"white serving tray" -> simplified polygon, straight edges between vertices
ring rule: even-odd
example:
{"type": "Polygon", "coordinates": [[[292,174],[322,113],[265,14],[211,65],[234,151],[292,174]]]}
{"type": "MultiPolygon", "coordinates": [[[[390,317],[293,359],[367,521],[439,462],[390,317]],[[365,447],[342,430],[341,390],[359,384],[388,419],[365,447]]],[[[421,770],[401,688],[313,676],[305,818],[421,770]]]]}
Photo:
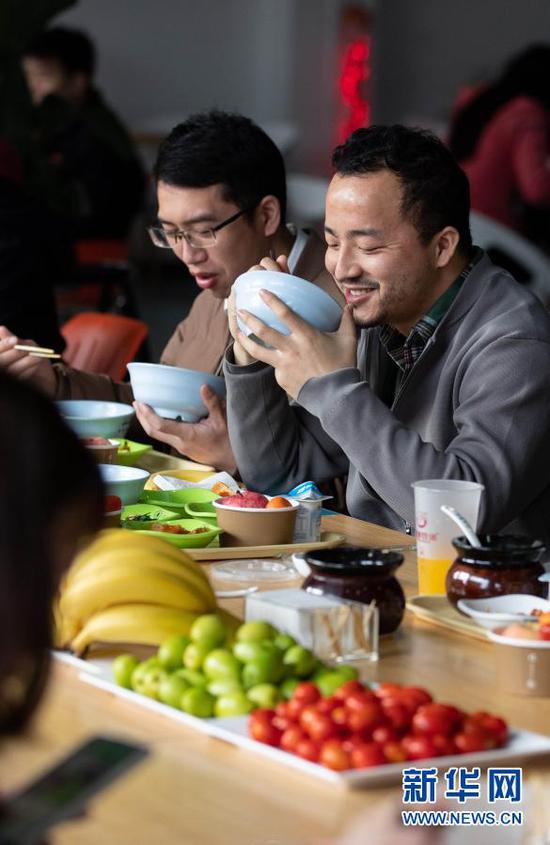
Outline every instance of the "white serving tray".
{"type": "Polygon", "coordinates": [[[489,751],[435,758],[412,762],[383,765],[366,769],[354,769],[342,772],[336,772],[292,754],[256,741],[248,736],[248,716],[200,719],[118,686],[112,679],[110,659],[98,659],[87,661],[76,658],[69,659],[64,655],[60,658],[84,670],[78,675],[82,681],[144,708],[200,731],[208,735],[256,753],[315,777],[346,788],[366,787],[399,782],[402,778],[402,769],[411,766],[429,767],[434,766],[444,770],[452,766],[478,766],[483,767],[550,753],[550,737],[526,731],[514,730],[506,747],[489,751]]]}

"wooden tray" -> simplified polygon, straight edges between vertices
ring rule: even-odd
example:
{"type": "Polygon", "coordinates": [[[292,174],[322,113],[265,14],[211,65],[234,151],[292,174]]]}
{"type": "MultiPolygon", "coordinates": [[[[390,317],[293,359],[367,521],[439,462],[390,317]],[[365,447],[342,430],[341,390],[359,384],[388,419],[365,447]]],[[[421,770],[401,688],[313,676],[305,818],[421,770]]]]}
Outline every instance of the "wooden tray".
{"type": "Polygon", "coordinates": [[[270,557],[275,557],[313,550],[335,547],[345,541],[344,535],[332,532],[322,532],[320,542],[315,542],[290,544],[257,546],[233,547],[210,546],[202,549],[189,549],[185,550],[188,555],[198,561],[225,560],[270,557]]]}
{"type": "Polygon", "coordinates": [[[467,617],[459,613],[449,602],[445,596],[418,595],[407,600],[406,606],[416,617],[432,624],[485,641],[489,639],[486,630],[467,617]]]}

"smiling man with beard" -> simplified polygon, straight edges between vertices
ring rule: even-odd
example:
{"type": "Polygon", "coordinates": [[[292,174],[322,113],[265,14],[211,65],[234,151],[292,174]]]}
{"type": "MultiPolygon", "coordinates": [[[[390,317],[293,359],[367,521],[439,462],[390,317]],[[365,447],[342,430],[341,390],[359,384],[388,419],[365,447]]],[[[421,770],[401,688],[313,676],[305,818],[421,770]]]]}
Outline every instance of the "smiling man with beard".
{"type": "MultiPolygon", "coordinates": [[[[414,520],[413,481],[425,478],[451,478],[477,481],[485,485],[479,527],[485,531],[515,530],[548,540],[550,503],[550,320],[540,303],[472,244],[469,226],[469,191],[467,179],[448,150],[432,134],[399,126],[358,129],[333,155],[335,171],[326,200],[326,265],[347,299],[339,330],[329,335],[311,328],[273,295],[264,291],[263,298],[292,332],[285,337],[243,310],[239,315],[269,348],[265,349],[232,326],[235,342],[225,358],[229,434],[241,475],[249,486],[263,490],[284,490],[308,477],[320,481],[349,472],[347,503],[351,515],[409,532],[414,520]],[[297,400],[290,407],[285,394],[297,400]]],[[[264,268],[275,267],[269,259],[262,260],[264,268]]]]}

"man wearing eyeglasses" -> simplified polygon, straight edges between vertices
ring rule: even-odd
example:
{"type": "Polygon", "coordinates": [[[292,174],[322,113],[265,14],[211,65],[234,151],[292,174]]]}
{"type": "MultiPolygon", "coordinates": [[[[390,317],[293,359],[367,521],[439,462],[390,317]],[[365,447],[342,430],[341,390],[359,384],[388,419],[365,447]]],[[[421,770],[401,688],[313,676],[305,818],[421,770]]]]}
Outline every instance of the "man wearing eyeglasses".
{"type": "MultiPolygon", "coordinates": [[[[240,115],[214,111],[192,116],[173,130],[161,145],[154,171],[157,186],[158,222],[148,230],[154,245],[170,249],[185,264],[200,290],[187,317],[177,327],[161,357],[161,363],[203,371],[218,372],[230,338],[225,303],[235,279],[266,255],[287,255],[290,271],[317,284],[341,301],[341,295],[324,265],[325,244],[315,233],[294,230],[285,225],[286,189],[284,163],[280,152],[268,136],[250,120],[240,115]]],[[[227,433],[224,408],[219,398],[205,385],[201,395],[210,414],[196,425],[162,419],[148,406],[134,402],[138,420],[148,434],[193,459],[233,471],[235,464],[227,433]]],[[[17,341],[8,329],[0,328],[0,365],[23,377],[30,378],[54,399],[91,398],[133,402],[129,384],[118,384],[105,376],[78,371],[61,364],[55,365],[12,349],[17,341]]]]}

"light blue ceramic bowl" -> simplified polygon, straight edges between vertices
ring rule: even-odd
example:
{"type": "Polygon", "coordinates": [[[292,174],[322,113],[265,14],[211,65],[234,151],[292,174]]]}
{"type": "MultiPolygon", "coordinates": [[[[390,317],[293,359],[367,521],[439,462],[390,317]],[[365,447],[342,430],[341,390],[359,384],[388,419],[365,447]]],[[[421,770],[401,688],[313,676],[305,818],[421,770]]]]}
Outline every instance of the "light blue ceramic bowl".
{"type": "MultiPolygon", "coordinates": [[[[260,289],[267,289],[279,297],[288,307],[311,325],[320,330],[329,332],[337,330],[341,317],[342,310],[339,304],[328,294],[316,285],[298,277],[280,272],[252,270],[240,275],[234,283],[237,309],[245,309],[274,329],[285,335],[290,333],[288,327],[277,318],[274,313],[260,297],[260,289]]],[[[245,335],[251,335],[253,331],[238,319],[239,326],[245,335]]]]}
{"type": "Polygon", "coordinates": [[[126,433],[134,413],[133,408],[129,405],[114,402],[91,400],[63,400],[56,403],[59,411],[68,425],[81,437],[123,437],[126,433]]]}
{"type": "Polygon", "coordinates": [[[200,386],[207,383],[221,398],[225,397],[225,384],[222,378],[208,373],[170,366],[145,363],[130,363],[128,367],[133,392],[136,400],[152,407],[158,415],[164,418],[175,419],[179,418],[183,421],[193,423],[207,415],[207,410],[200,397],[200,386]]]}
{"type": "Polygon", "coordinates": [[[150,473],[144,470],[134,467],[106,464],[99,464],[98,467],[106,489],[105,490],[106,495],[118,496],[121,500],[123,506],[137,503],[142,492],[146,481],[150,473]]]}

